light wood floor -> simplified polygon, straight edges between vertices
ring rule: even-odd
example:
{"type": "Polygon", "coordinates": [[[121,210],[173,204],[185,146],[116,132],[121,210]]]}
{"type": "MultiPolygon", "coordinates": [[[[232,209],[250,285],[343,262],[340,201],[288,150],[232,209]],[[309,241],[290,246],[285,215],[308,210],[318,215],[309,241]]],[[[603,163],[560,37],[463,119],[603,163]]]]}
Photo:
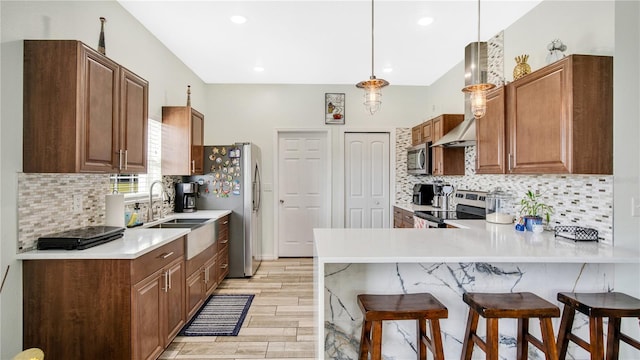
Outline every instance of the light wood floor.
{"type": "Polygon", "coordinates": [[[215,292],[222,294],[256,294],[238,336],[186,337],[177,337],[159,359],[271,359],[303,360],[315,358],[315,345],[313,311],[313,258],[284,258],[274,261],[263,261],[255,276],[247,279],[225,279],[215,292]]]}

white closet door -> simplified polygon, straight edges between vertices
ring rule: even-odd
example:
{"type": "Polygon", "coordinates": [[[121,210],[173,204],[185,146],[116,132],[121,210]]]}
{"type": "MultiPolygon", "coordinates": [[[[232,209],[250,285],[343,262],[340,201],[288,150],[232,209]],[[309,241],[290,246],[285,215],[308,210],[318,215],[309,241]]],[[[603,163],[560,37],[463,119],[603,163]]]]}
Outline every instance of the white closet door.
{"type": "Polygon", "coordinates": [[[390,142],[388,133],[345,133],[345,228],[385,228],[389,226],[390,212],[390,142]]]}
{"type": "Polygon", "coordinates": [[[278,232],[278,255],[282,257],[308,257],[313,256],[313,228],[330,227],[330,223],[328,207],[330,203],[328,172],[328,163],[327,134],[323,132],[284,132],[278,134],[278,193],[279,197],[278,232]]]}

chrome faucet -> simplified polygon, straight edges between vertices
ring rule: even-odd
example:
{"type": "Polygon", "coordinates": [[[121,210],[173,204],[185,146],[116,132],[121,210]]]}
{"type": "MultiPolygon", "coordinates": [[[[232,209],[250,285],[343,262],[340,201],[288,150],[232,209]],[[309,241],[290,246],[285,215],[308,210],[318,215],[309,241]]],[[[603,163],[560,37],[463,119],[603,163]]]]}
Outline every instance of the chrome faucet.
{"type": "Polygon", "coordinates": [[[163,208],[163,202],[168,200],[169,196],[167,191],[162,180],[156,180],[150,185],[149,194],[148,220],[149,223],[155,220],[153,214],[153,189],[154,185],[159,184],[161,185],[162,191],[161,196],[160,194],[161,199],[161,203],[159,213],[159,218],[162,219],[163,215],[162,206],[163,208]],[[166,195],[166,200],[164,199],[166,195]]]}

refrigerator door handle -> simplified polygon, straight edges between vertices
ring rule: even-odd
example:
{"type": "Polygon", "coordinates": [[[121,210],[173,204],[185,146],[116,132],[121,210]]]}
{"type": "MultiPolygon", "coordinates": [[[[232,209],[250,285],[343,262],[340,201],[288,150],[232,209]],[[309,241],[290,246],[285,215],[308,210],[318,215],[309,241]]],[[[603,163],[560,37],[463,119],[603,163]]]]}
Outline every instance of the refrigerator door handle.
{"type": "Polygon", "coordinates": [[[255,167],[254,174],[253,191],[253,195],[254,203],[253,210],[257,212],[260,208],[261,202],[261,194],[260,188],[261,182],[258,164],[256,164],[255,167]]]}

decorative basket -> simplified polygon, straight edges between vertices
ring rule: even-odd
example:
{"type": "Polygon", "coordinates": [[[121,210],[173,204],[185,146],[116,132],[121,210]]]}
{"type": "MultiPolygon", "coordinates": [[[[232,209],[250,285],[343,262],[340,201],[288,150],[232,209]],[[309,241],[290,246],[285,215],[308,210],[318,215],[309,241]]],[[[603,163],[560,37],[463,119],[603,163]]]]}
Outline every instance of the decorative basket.
{"type": "Polygon", "coordinates": [[[598,241],[598,232],[596,229],[580,227],[581,226],[556,226],[554,229],[554,233],[556,237],[560,236],[561,237],[576,241],[598,241]]]}

